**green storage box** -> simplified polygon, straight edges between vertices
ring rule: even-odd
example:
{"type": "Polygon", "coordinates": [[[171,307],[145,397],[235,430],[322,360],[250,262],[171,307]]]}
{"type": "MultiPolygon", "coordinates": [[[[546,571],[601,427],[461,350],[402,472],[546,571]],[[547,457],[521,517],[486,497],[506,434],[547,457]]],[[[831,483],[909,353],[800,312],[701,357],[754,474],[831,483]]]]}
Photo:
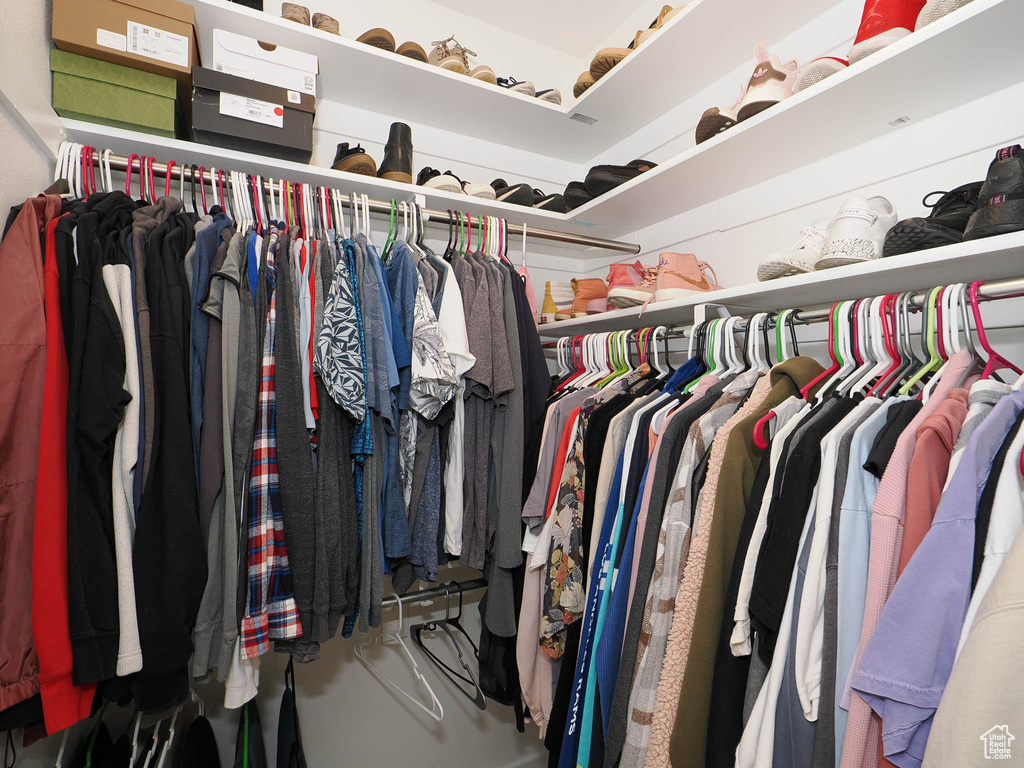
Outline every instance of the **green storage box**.
{"type": "Polygon", "coordinates": [[[50,68],[53,74],[52,104],[55,111],[64,117],[173,138],[175,134],[177,84],[175,79],[55,49],[50,54],[50,68]]]}

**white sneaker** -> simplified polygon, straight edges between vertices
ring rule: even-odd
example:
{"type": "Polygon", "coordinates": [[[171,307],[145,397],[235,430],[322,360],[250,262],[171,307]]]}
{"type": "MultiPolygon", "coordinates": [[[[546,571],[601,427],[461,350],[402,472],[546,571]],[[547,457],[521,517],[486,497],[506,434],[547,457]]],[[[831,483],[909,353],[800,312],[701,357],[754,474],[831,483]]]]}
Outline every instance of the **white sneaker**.
{"type": "Polygon", "coordinates": [[[793,91],[797,93],[818,83],[830,76],[849,68],[849,62],[843,59],[835,57],[822,57],[813,60],[801,68],[796,79],[793,91]]]}
{"type": "Polygon", "coordinates": [[[886,233],[895,225],[898,219],[896,209],[888,199],[880,196],[874,196],[867,199],[851,198],[846,201],[831,222],[815,269],[823,269],[877,259],[881,257],[886,233]]]}
{"type": "Polygon", "coordinates": [[[766,41],[761,41],[756,48],[757,59],[758,63],[748,82],[747,87],[736,110],[737,120],[741,122],[792,96],[799,68],[798,61],[792,60],[783,64],[777,56],[768,52],[766,41]]]}
{"type": "Polygon", "coordinates": [[[801,230],[798,240],[791,250],[772,253],[758,265],[757,277],[760,282],[809,272],[815,270],[815,263],[821,252],[830,223],[828,219],[820,219],[801,230]]]}
{"type": "Polygon", "coordinates": [[[943,17],[953,11],[971,2],[971,0],[928,0],[924,8],[921,9],[915,26],[915,30],[919,30],[931,23],[943,17]]]}
{"type": "Polygon", "coordinates": [[[492,200],[496,200],[496,194],[494,189],[490,184],[474,182],[464,182],[461,187],[467,195],[474,197],[492,200]]]}
{"type": "Polygon", "coordinates": [[[453,175],[447,172],[429,179],[422,184],[423,187],[458,194],[464,192],[461,182],[453,175]]]}

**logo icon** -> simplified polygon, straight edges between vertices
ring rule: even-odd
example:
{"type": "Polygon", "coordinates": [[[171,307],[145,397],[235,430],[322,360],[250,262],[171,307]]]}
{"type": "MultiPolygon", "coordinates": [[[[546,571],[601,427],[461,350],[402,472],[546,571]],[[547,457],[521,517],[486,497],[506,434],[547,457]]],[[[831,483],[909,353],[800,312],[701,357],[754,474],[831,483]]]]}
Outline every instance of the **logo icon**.
{"type": "Polygon", "coordinates": [[[1011,756],[1011,742],[1016,738],[1008,731],[1008,725],[995,725],[979,737],[984,743],[984,759],[1001,760],[1009,760],[1011,756]]]}

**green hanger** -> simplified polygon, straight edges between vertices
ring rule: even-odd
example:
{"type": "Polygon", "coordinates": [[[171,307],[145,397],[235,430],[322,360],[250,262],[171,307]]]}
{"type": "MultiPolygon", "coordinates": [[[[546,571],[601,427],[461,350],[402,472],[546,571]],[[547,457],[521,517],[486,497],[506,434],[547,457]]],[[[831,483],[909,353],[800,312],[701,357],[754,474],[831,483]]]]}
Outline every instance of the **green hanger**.
{"type": "Polygon", "coordinates": [[[100,726],[103,720],[108,705],[108,701],[104,700],[101,706],[97,720],[90,735],[86,754],[85,767],[91,768],[93,751],[98,735],[100,726]]]}
{"type": "Polygon", "coordinates": [[[941,366],[943,362],[939,353],[936,340],[937,308],[937,300],[942,290],[942,286],[933,288],[928,297],[927,310],[927,345],[930,357],[929,361],[899,389],[899,394],[904,395],[909,394],[910,390],[927,375],[941,366]]]}
{"type": "Polygon", "coordinates": [[[782,354],[783,350],[783,343],[782,330],[789,310],[784,310],[777,315],[775,328],[776,346],[776,357],[777,363],[783,363],[783,358],[782,354]]]}
{"type": "Polygon", "coordinates": [[[384,246],[381,252],[380,257],[382,261],[388,254],[394,242],[396,212],[397,208],[397,203],[395,199],[391,199],[390,208],[390,217],[389,232],[384,246]]]}

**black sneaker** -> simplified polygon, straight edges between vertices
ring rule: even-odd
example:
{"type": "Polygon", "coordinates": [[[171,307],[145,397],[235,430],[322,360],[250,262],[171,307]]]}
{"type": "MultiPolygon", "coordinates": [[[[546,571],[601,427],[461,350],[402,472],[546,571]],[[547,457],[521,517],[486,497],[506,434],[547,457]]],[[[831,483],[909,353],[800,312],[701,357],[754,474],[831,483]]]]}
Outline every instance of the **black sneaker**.
{"type": "Polygon", "coordinates": [[[564,199],[568,208],[572,210],[594,199],[594,196],[588,192],[584,182],[578,181],[573,181],[568,184],[564,192],[564,199]]]}
{"type": "Polygon", "coordinates": [[[906,219],[896,224],[886,235],[882,256],[888,257],[961,242],[968,222],[977,207],[982,182],[972,182],[948,192],[931,192],[923,198],[922,204],[932,209],[928,216],[906,219]],[[929,204],[927,200],[937,194],[941,195],[934,204],[929,204]]]}
{"type": "Polygon", "coordinates": [[[376,163],[358,143],[355,147],[350,147],[348,141],[338,144],[335,158],[331,169],[371,176],[376,176],[377,170],[376,163]]]}
{"type": "Polygon", "coordinates": [[[544,196],[533,204],[533,208],[561,213],[567,213],[569,209],[562,194],[555,194],[544,196]]]}
{"type": "Polygon", "coordinates": [[[523,206],[532,207],[534,203],[534,192],[532,187],[528,184],[523,183],[510,186],[502,179],[496,179],[490,183],[495,190],[497,201],[509,203],[523,206]]]}
{"type": "Polygon", "coordinates": [[[1024,230],[1024,151],[1019,144],[998,150],[989,168],[988,174],[979,194],[977,209],[971,217],[964,233],[964,240],[978,239],[995,235],[1024,230]]]}
{"type": "Polygon", "coordinates": [[[592,196],[597,197],[655,167],[656,164],[645,160],[637,159],[623,166],[605,165],[594,166],[588,173],[585,180],[586,189],[592,196]]]}
{"type": "Polygon", "coordinates": [[[417,177],[416,185],[423,186],[426,182],[435,177],[441,175],[441,172],[428,166],[421,169],[417,177]]]}

